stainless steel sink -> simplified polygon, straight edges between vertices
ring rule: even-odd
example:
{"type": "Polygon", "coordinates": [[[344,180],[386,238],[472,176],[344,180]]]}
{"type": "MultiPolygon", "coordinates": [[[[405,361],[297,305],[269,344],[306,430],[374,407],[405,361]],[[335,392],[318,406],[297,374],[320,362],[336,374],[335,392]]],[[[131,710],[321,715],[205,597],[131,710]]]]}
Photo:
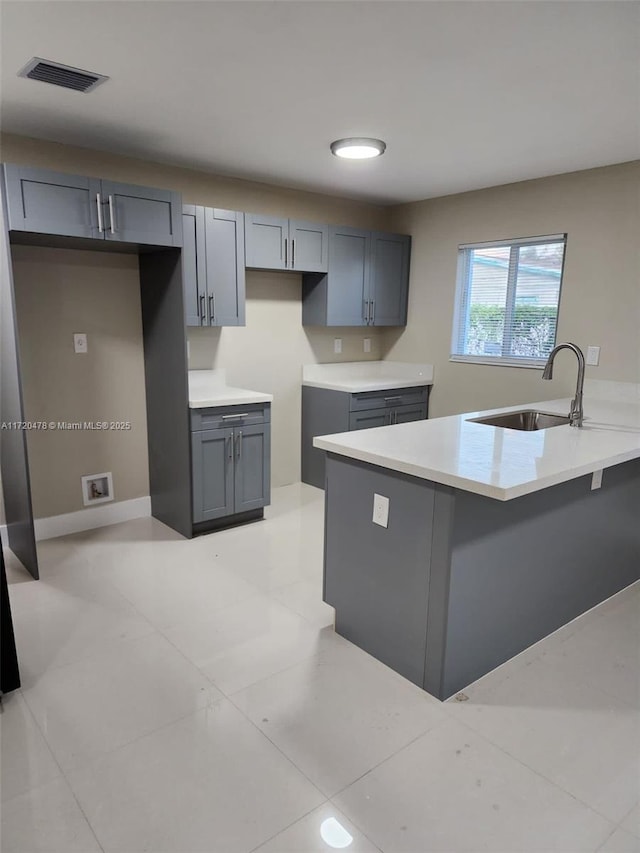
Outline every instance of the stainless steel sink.
{"type": "Polygon", "coordinates": [[[469,419],[474,422],[499,427],[524,431],[534,431],[562,425],[566,425],[570,423],[569,417],[532,410],[521,411],[495,415],[482,418],[469,419]]]}

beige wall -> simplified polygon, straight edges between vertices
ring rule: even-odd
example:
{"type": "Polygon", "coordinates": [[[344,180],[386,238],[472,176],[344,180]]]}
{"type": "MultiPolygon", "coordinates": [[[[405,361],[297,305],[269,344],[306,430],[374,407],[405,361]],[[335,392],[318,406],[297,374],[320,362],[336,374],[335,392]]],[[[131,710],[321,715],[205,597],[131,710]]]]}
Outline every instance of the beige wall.
{"type": "Polygon", "coordinates": [[[588,378],[640,383],[640,161],[424,201],[392,209],[392,229],[413,235],[408,325],[405,331],[389,330],[384,337],[384,357],[396,360],[432,362],[436,369],[430,412],[435,416],[569,395],[575,385],[575,362],[569,354],[560,354],[552,383],[542,382],[540,370],[454,363],[449,361],[458,245],[462,243],[568,232],[557,341],[573,340],[583,347],[601,345],[600,367],[587,367],[588,378]]]}
{"type": "MultiPolygon", "coordinates": [[[[272,483],[276,486],[300,480],[300,438],[301,370],[303,363],[381,358],[381,330],[303,328],[301,322],[301,276],[294,273],[247,271],[246,327],[188,331],[191,368],[225,367],[230,382],[275,394],[272,410],[272,483]],[[343,338],[343,354],[333,355],[333,337],[343,338]],[[363,353],[364,336],[372,340],[371,354],[363,353]]],[[[0,140],[0,156],[3,161],[181,191],[184,202],[310,219],[323,222],[384,229],[389,225],[389,209],[358,202],[208,174],[151,162],[4,134],[0,140]]],[[[20,314],[27,310],[36,287],[46,288],[47,275],[56,280],[60,298],[43,317],[33,305],[33,317],[20,322],[22,351],[31,369],[25,368],[28,413],[56,408],[63,385],[65,412],[89,411],[79,387],[63,380],[62,364],[78,372],[82,367],[81,355],[51,363],[44,375],[46,340],[57,340],[66,355],[73,332],[87,331],[98,323],[104,308],[106,260],[115,256],[86,252],[65,253],[67,258],[49,271],[36,262],[37,251],[21,249],[18,275],[21,294],[20,314]],[[74,329],[69,324],[68,305],[83,295],[85,312],[73,317],[74,329]],[[63,283],[71,268],[67,291],[63,283]]],[[[29,440],[36,517],[82,509],[79,474],[113,470],[115,496],[121,500],[149,493],[146,448],[140,445],[141,432],[127,437],[63,436],[32,435],[29,440]],[[49,483],[61,478],[69,485],[55,494],[49,483]]],[[[129,287],[131,275],[135,277],[135,258],[123,257],[114,280],[122,273],[122,289],[114,288],[109,309],[116,325],[105,335],[115,346],[103,349],[98,370],[104,410],[119,412],[124,401],[136,399],[144,406],[139,295],[129,287]],[[115,364],[118,317],[132,334],[117,361],[117,374],[109,372],[115,364]],[[118,376],[117,387],[109,379],[118,376]]]]}
{"type": "Polygon", "coordinates": [[[144,368],[137,255],[13,245],[12,250],[26,420],[47,422],[130,421],[133,427],[126,431],[103,431],[29,430],[28,437],[34,515],[41,518],[82,509],[81,476],[112,471],[115,501],[149,495],[148,478],[144,368]],[[73,345],[73,333],[88,334],[88,353],[76,355],[73,345]]]}

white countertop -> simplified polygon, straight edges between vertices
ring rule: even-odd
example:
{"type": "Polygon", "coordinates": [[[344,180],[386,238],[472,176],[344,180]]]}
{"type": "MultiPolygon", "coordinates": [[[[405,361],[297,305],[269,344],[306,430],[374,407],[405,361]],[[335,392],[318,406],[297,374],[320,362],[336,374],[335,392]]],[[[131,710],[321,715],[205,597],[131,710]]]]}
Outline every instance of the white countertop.
{"type": "Polygon", "coordinates": [[[302,384],[306,386],[356,393],[404,387],[413,387],[433,384],[433,366],[429,364],[415,364],[386,361],[366,361],[362,362],[350,362],[304,365],[303,370],[302,384]]]}
{"type": "Polygon", "coordinates": [[[605,468],[640,457],[640,403],[584,397],[585,420],[582,429],[565,425],[534,432],[524,432],[469,422],[470,418],[530,408],[551,413],[569,414],[570,399],[547,401],[465,414],[315,438],[314,447],[499,500],[509,500],[605,468]]]}
{"type": "Polygon", "coordinates": [[[226,385],[226,374],[224,368],[214,370],[188,370],[189,408],[199,408],[230,405],[240,405],[252,403],[271,403],[274,395],[226,385]]]}

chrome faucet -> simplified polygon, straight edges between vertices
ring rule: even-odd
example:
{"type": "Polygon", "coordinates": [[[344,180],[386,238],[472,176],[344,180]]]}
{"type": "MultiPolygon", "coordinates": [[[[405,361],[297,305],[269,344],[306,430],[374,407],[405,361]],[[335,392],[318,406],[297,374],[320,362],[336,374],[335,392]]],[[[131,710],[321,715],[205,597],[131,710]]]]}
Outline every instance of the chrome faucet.
{"type": "Polygon", "coordinates": [[[563,349],[569,349],[576,355],[578,362],[578,371],[576,391],[575,397],[572,401],[569,416],[569,425],[575,427],[582,427],[583,423],[583,391],[585,368],[585,361],[584,354],[578,346],[572,343],[561,343],[554,348],[549,355],[542,377],[543,380],[551,380],[553,375],[553,366],[554,360],[558,352],[563,349]]]}

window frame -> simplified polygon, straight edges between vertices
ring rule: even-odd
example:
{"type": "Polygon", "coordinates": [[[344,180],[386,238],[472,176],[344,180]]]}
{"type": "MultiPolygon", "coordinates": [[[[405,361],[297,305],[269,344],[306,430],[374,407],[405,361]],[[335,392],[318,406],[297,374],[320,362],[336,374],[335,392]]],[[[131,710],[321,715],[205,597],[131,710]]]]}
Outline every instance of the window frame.
{"type": "Polygon", "coordinates": [[[458,258],[452,332],[449,361],[454,362],[512,367],[542,369],[546,363],[547,358],[533,358],[504,355],[505,350],[509,353],[511,345],[511,322],[515,308],[517,292],[517,273],[519,261],[520,248],[524,246],[563,242],[564,247],[558,292],[554,345],[557,343],[557,334],[565,266],[568,236],[566,232],[522,238],[513,238],[461,244],[458,247],[458,258]],[[505,332],[501,355],[474,355],[455,352],[458,349],[465,349],[468,331],[470,266],[471,250],[486,248],[497,248],[507,246],[510,250],[505,303],[505,332]],[[464,324],[460,323],[463,317],[466,317],[464,324]]]}

